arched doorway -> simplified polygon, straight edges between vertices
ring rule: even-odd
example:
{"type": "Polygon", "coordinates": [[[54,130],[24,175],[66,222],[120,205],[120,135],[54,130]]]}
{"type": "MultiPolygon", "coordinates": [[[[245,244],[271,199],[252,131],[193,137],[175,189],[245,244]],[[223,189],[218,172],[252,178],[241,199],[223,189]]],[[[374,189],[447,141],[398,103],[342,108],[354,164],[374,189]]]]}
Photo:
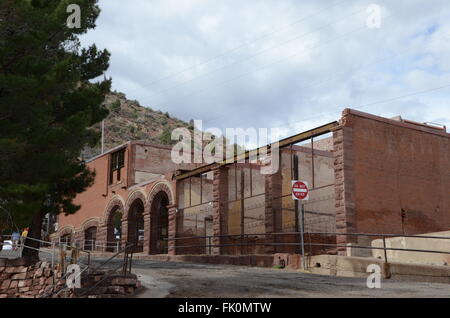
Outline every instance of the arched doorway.
{"type": "Polygon", "coordinates": [[[159,191],[154,197],[151,206],[151,231],[150,250],[150,254],[167,254],[168,240],[168,211],[169,199],[165,191],[159,191]]]}
{"type": "Polygon", "coordinates": [[[106,251],[111,252],[118,252],[120,248],[122,235],[122,223],[123,211],[121,206],[115,206],[111,211],[108,217],[107,224],[107,234],[106,251]]]}
{"type": "Polygon", "coordinates": [[[97,228],[96,226],[91,226],[85,230],[85,235],[84,233],[85,238],[84,245],[84,250],[90,251],[94,251],[96,246],[97,228]]]}
{"type": "Polygon", "coordinates": [[[143,252],[144,234],[144,219],[143,214],[145,209],[144,204],[141,199],[136,199],[131,205],[128,214],[128,242],[134,244],[134,252],[137,253],[143,252]]]}

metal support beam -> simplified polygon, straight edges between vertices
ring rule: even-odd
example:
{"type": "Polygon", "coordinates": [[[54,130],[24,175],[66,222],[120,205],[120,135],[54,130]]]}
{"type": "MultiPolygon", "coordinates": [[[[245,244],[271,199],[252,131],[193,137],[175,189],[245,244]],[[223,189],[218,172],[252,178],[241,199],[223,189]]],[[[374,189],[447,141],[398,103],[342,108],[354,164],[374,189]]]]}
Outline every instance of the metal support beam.
{"type": "MultiPolygon", "coordinates": [[[[207,165],[192,170],[188,172],[177,171],[175,174],[174,179],[178,181],[186,179],[190,177],[205,173],[210,171],[218,167],[227,165],[232,164],[236,162],[243,161],[251,157],[257,156],[260,151],[267,148],[267,153],[270,153],[271,149],[274,144],[265,146],[255,149],[256,150],[247,151],[243,154],[237,155],[231,158],[229,158],[220,162],[207,165]]],[[[290,137],[283,139],[278,142],[278,147],[282,148],[316,137],[326,134],[330,132],[340,124],[336,121],[325,125],[312,129],[290,137]]]]}

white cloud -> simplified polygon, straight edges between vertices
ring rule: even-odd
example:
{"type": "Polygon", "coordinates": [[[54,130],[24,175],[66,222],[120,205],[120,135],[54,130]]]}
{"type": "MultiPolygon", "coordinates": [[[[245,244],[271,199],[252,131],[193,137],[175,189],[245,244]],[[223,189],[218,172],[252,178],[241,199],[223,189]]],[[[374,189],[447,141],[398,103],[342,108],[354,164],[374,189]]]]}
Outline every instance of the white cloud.
{"type": "Polygon", "coordinates": [[[85,45],[93,42],[110,50],[112,55],[109,73],[113,78],[113,88],[124,92],[129,98],[139,100],[141,104],[166,111],[185,120],[203,118],[205,126],[230,127],[281,127],[287,134],[310,128],[338,118],[343,108],[350,107],[388,117],[398,115],[418,121],[437,121],[450,126],[450,108],[447,103],[450,88],[366,107],[359,106],[445,85],[450,83],[450,23],[446,18],[450,13],[446,0],[421,0],[376,1],[383,8],[384,16],[380,29],[368,29],[365,25],[367,14],[364,9],[375,1],[337,0],[322,1],[272,0],[229,0],[220,2],[201,0],[135,0],[125,3],[119,0],[100,0],[102,13],[97,23],[99,27],[82,38],[85,45]]]}

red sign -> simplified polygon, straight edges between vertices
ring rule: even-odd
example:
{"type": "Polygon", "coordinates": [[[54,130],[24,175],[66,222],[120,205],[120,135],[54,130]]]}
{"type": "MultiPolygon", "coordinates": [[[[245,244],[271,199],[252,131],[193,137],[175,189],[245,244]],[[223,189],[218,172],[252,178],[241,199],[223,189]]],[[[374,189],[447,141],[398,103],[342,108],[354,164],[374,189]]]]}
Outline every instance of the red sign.
{"type": "Polygon", "coordinates": [[[304,181],[292,181],[292,196],[294,200],[308,200],[309,196],[309,192],[308,183],[304,181]]]}

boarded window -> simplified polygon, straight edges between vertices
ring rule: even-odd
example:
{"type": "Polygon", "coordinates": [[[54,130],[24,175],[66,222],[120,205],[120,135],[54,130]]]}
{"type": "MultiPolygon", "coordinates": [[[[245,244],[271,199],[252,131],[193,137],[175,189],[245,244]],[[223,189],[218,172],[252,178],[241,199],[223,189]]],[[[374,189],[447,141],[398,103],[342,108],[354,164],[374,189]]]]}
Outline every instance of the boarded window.
{"type": "Polygon", "coordinates": [[[123,149],[118,151],[111,154],[110,168],[109,175],[109,184],[112,184],[114,181],[114,172],[117,171],[117,181],[121,181],[121,170],[124,166],[125,156],[125,149],[123,149]]]}

